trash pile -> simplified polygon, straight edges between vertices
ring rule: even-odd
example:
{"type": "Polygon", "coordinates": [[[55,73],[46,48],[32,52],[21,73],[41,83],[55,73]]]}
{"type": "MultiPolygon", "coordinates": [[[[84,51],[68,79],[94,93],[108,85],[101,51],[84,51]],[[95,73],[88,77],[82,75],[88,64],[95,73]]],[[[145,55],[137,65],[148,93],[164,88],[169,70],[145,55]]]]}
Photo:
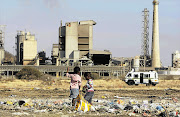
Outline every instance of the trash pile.
{"type": "Polygon", "coordinates": [[[74,110],[71,106],[71,101],[68,99],[61,100],[53,99],[24,99],[20,100],[14,99],[10,99],[8,100],[6,99],[4,100],[0,100],[0,110],[8,110],[14,112],[11,114],[16,115],[31,115],[33,113],[50,113],[48,112],[54,113],[61,112],[65,113],[65,114],[70,112],[74,110]],[[7,100],[8,101],[4,101],[6,100],[7,100]]]}
{"type": "Polygon", "coordinates": [[[83,110],[82,105],[85,104],[81,102],[81,105],[78,105],[77,109],[78,108],[82,107],[76,111],[75,112],[75,107],[71,107],[71,99],[23,99],[19,100],[15,98],[10,98],[9,100],[5,99],[0,99],[0,110],[15,110],[11,112],[14,115],[30,115],[33,113],[56,113],[67,114],[74,113],[78,114],[80,113],[84,113],[87,111],[91,110],[90,113],[93,113],[99,115],[109,114],[114,115],[138,116],[149,117],[159,116],[162,117],[180,117],[180,104],[176,98],[157,98],[157,96],[154,100],[153,96],[145,98],[145,99],[140,98],[120,97],[116,96],[115,95],[113,99],[104,98],[104,96],[103,95],[101,99],[93,99],[93,105],[85,105],[89,108],[85,112],[85,107],[83,110]]]}
{"type": "Polygon", "coordinates": [[[123,115],[135,116],[152,117],[156,116],[165,117],[180,117],[180,103],[177,103],[177,98],[175,103],[174,101],[174,98],[160,99],[156,100],[151,97],[149,97],[146,99],[134,99],[126,97],[121,97],[115,96],[116,99],[110,100],[112,101],[106,100],[95,100],[96,103],[97,101],[97,105],[94,105],[94,106],[98,112],[103,112],[114,113],[118,114],[119,113],[123,115]]]}

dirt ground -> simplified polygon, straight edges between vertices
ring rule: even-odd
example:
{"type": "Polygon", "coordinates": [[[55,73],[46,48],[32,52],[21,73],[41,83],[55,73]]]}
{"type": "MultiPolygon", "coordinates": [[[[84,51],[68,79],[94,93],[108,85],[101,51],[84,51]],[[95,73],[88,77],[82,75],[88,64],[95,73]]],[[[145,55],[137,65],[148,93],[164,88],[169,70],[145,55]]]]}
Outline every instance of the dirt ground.
{"type": "MultiPolygon", "coordinates": [[[[116,96],[123,97],[129,97],[145,99],[150,98],[159,99],[176,97],[174,98],[180,98],[180,80],[160,80],[158,85],[154,86],[138,85],[140,86],[129,86],[121,80],[117,79],[107,79],[105,80],[94,80],[95,95],[94,98],[98,99],[102,99],[102,96],[108,99],[112,99],[116,96]]],[[[9,80],[5,79],[7,80],[1,80],[0,83],[0,98],[3,99],[7,100],[12,97],[14,97],[19,100],[23,98],[38,99],[45,99],[49,98],[54,99],[61,99],[68,98],[69,94],[69,86],[70,80],[68,79],[64,80],[56,79],[47,82],[38,80],[32,81],[20,80],[14,79],[16,80],[9,80]]],[[[54,114],[48,113],[49,114],[44,113],[33,115],[27,115],[30,116],[35,116],[39,117],[44,116],[42,117],[51,116],[65,116],[63,117],[70,116],[86,116],[88,115],[77,115],[73,113],[73,114],[68,113],[67,115],[61,115],[61,112],[57,112],[56,114],[52,113],[54,114]]],[[[0,108],[0,112],[1,116],[13,116],[12,113],[14,110],[8,111],[10,110],[1,110],[0,108]]],[[[93,114],[93,113],[87,116],[114,116],[116,115],[101,115],[93,114]]],[[[86,81],[84,80],[82,84],[83,85],[85,85],[86,81]]]]}

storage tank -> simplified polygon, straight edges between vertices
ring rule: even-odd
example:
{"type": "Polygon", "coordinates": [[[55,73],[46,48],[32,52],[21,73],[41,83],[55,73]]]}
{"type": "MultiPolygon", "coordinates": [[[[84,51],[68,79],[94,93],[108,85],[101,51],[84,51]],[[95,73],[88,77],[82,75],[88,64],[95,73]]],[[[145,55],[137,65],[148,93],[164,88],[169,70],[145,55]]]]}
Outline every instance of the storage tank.
{"type": "Polygon", "coordinates": [[[173,60],[176,60],[180,58],[180,54],[178,50],[177,51],[176,50],[174,54],[173,52],[173,60]]]}
{"type": "Polygon", "coordinates": [[[31,33],[29,32],[27,32],[27,35],[31,35],[31,33]]]}
{"type": "Polygon", "coordinates": [[[24,31],[20,31],[20,35],[25,35],[25,32],[24,31]]]}
{"type": "Polygon", "coordinates": [[[172,55],[172,67],[179,67],[180,57],[180,53],[177,49],[172,55]]]}
{"type": "Polygon", "coordinates": [[[138,72],[139,70],[139,60],[140,62],[139,56],[135,56],[135,58],[133,60],[133,67],[136,73],[137,70],[138,72]]]}

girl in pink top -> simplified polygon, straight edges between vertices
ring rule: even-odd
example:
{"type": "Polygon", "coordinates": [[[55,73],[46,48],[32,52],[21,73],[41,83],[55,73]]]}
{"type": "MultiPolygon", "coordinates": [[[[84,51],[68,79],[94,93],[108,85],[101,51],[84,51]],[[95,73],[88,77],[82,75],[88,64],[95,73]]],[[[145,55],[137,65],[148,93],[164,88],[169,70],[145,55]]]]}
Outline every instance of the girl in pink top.
{"type": "Polygon", "coordinates": [[[76,101],[75,100],[77,97],[78,96],[81,85],[80,69],[79,67],[75,67],[74,70],[74,74],[70,74],[68,73],[69,69],[68,67],[66,76],[70,78],[71,78],[70,87],[70,98],[72,98],[72,105],[73,107],[76,101]]]}

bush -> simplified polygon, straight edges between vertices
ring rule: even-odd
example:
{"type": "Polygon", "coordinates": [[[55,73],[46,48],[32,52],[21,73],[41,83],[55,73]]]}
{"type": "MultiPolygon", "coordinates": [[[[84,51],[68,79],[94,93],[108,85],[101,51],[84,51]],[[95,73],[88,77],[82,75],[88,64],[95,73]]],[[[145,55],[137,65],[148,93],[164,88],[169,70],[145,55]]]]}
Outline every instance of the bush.
{"type": "MultiPolygon", "coordinates": [[[[94,72],[92,74],[91,72],[91,77],[93,80],[100,79],[102,78],[98,76],[100,75],[99,74],[94,72]]],[[[84,75],[83,73],[82,79],[85,80],[87,79],[85,78],[84,75]]]]}
{"type": "Polygon", "coordinates": [[[54,80],[57,79],[48,74],[45,74],[43,75],[38,79],[43,81],[42,84],[43,85],[53,85],[51,84],[56,81],[54,80]]]}
{"type": "Polygon", "coordinates": [[[19,71],[16,75],[17,78],[20,79],[34,80],[38,80],[42,75],[42,73],[38,70],[34,68],[30,67],[24,67],[23,69],[19,71]]]}
{"type": "Polygon", "coordinates": [[[97,79],[101,79],[101,76],[100,78],[98,73],[91,73],[91,77],[95,80],[97,79]]]}

